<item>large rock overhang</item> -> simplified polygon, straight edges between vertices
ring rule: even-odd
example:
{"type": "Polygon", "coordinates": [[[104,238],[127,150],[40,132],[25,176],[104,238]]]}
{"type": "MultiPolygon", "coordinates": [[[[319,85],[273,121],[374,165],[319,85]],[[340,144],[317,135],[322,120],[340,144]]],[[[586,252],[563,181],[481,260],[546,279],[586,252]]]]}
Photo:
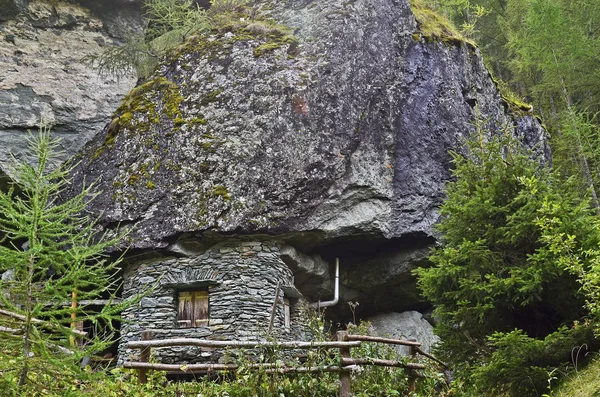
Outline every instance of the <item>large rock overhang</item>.
{"type": "Polygon", "coordinates": [[[113,121],[80,152],[81,163],[74,175],[76,185],[101,177],[98,187],[101,194],[91,208],[108,228],[126,223],[135,225],[128,242],[135,249],[165,248],[181,235],[213,233],[272,234],[318,233],[319,241],[362,236],[389,239],[409,235],[435,236],[431,226],[439,219],[437,210],[443,199],[443,185],[450,175],[449,149],[460,147],[478,113],[492,133],[508,126],[532,142],[544,144],[545,133],[534,117],[509,113],[476,48],[469,43],[429,41],[414,35],[418,28],[407,2],[333,1],[314,3],[291,1],[277,7],[273,15],[294,32],[294,39],[278,42],[250,27],[251,22],[215,32],[207,39],[191,41],[171,56],[154,76],[131,92],[114,115],[113,121]]]}
{"type": "MultiPolygon", "coordinates": [[[[547,152],[546,135],[538,120],[528,113],[512,112],[501,96],[475,45],[458,40],[433,40],[421,36],[407,1],[290,1],[276,4],[270,15],[279,23],[244,20],[211,33],[209,37],[191,40],[170,55],[156,73],[127,96],[107,126],[77,156],[80,163],[73,174],[75,190],[85,182],[98,179],[99,194],[90,209],[105,228],[133,227],[125,244],[134,252],[159,251],[181,255],[198,252],[230,236],[249,235],[262,241],[273,239],[310,255],[319,255],[330,263],[341,256],[342,299],[356,299],[370,311],[415,309],[421,305],[410,269],[425,263],[429,248],[435,244],[438,209],[444,199],[444,185],[451,175],[450,149],[460,150],[476,119],[484,120],[490,135],[511,128],[526,144],[547,152]]],[[[331,276],[308,277],[299,289],[310,298],[325,298],[322,288],[312,294],[308,285],[325,285],[331,276]]]]}

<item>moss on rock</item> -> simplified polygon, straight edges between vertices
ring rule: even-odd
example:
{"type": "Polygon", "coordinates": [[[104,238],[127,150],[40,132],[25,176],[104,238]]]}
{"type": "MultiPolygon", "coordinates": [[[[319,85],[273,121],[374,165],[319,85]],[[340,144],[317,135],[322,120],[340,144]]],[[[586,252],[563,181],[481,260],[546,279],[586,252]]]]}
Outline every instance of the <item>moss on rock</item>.
{"type": "Polygon", "coordinates": [[[467,44],[474,48],[477,46],[472,40],[465,38],[449,20],[429,7],[423,0],[410,0],[410,5],[418,25],[419,33],[412,36],[415,41],[419,41],[421,37],[428,41],[439,41],[451,44],[467,44]]]}
{"type": "Polygon", "coordinates": [[[113,147],[116,138],[121,132],[126,131],[130,133],[143,134],[147,133],[153,125],[159,124],[163,115],[172,121],[174,130],[184,123],[179,107],[183,99],[179,91],[178,85],[164,77],[160,76],[138,86],[128,93],[115,112],[115,116],[109,124],[103,145],[96,150],[95,157],[99,156],[105,149],[113,147]]]}
{"type": "Polygon", "coordinates": [[[215,195],[223,197],[223,199],[227,200],[231,200],[231,196],[230,196],[228,191],[226,187],[222,185],[215,185],[213,189],[215,195]]]}

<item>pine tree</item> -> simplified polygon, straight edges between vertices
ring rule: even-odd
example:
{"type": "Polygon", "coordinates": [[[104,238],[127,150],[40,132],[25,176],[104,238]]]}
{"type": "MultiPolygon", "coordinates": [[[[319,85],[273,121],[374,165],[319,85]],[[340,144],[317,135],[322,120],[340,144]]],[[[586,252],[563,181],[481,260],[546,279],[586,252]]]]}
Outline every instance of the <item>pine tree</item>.
{"type": "MultiPolygon", "coordinates": [[[[486,385],[505,385],[503,391],[516,396],[529,396],[534,382],[510,377],[528,374],[527,368],[560,363],[567,360],[572,339],[560,338],[570,345],[565,356],[549,358],[547,352],[521,358],[499,350],[498,346],[510,346],[502,341],[505,336],[521,340],[514,335],[526,335],[531,346],[537,346],[535,341],[556,340],[550,336],[586,315],[584,294],[580,289],[580,283],[600,257],[595,249],[600,241],[600,223],[588,201],[580,198],[580,191],[560,181],[555,173],[508,134],[487,140],[480,124],[477,135],[468,144],[468,155],[453,154],[456,180],[448,184],[446,200],[441,209],[443,217],[438,229],[443,233],[442,246],[434,250],[430,258],[434,266],[417,270],[418,282],[426,298],[434,304],[439,323],[437,331],[441,338],[441,353],[466,375],[477,372],[480,379],[494,379],[486,385]],[[506,372],[489,374],[490,364],[501,360],[506,372]],[[511,364],[499,359],[507,356],[511,357],[517,368],[509,368],[511,364]]],[[[535,380],[544,386],[545,378],[535,380]]],[[[598,285],[588,282],[590,289],[598,285]]]]}
{"type": "Polygon", "coordinates": [[[71,377],[79,376],[82,357],[94,355],[106,348],[110,342],[113,322],[122,306],[109,304],[100,309],[92,309],[90,302],[99,299],[114,301],[117,285],[115,274],[119,260],[109,261],[105,253],[108,248],[115,245],[123,235],[111,237],[96,231],[95,220],[83,214],[86,207],[94,197],[91,186],[86,187],[74,197],[64,200],[59,197],[69,185],[69,168],[48,169],[60,141],[50,138],[49,128],[41,128],[38,137],[29,136],[31,157],[36,158],[35,165],[13,159],[11,174],[16,182],[5,192],[0,190],[0,272],[2,276],[0,283],[0,369],[3,373],[0,388],[24,391],[32,382],[44,385],[49,379],[69,381],[71,377]],[[75,324],[82,321],[101,330],[92,335],[84,335],[76,330],[75,324]]]}

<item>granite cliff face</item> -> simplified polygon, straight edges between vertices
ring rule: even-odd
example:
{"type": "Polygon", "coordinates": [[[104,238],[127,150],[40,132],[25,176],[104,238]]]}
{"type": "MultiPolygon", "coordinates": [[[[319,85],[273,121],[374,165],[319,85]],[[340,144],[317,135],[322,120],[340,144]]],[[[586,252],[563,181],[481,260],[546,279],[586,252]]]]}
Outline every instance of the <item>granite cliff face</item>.
{"type": "MultiPolygon", "coordinates": [[[[445,41],[423,36],[406,0],[290,0],[271,4],[267,20],[253,20],[250,16],[213,31],[209,38],[192,40],[174,51],[156,74],[127,95],[107,126],[78,154],[81,162],[74,175],[76,184],[99,178],[99,195],[91,209],[108,229],[121,225],[134,225],[129,238],[133,250],[185,254],[202,251],[206,247],[229,236],[251,235],[255,238],[275,239],[308,255],[342,259],[342,299],[357,299],[368,310],[403,310],[420,306],[410,269],[423,261],[436,238],[432,227],[438,218],[437,209],[443,198],[443,183],[450,177],[448,149],[459,148],[478,114],[494,132],[509,124],[528,144],[544,143],[546,133],[532,116],[509,112],[475,47],[455,39],[445,41]]],[[[321,289],[310,288],[327,281],[326,270],[305,271],[302,289],[310,297],[321,298],[321,289]]]]}
{"type": "Polygon", "coordinates": [[[70,157],[105,126],[107,120],[125,94],[135,85],[135,79],[131,77],[118,80],[113,77],[99,75],[81,60],[87,55],[96,54],[109,45],[114,45],[129,31],[135,31],[141,28],[139,5],[130,0],[89,1],[83,0],[79,2],[56,1],[2,0],[0,4],[0,168],[4,169],[11,153],[19,158],[27,147],[26,136],[28,130],[36,131],[41,120],[53,124],[54,134],[63,138],[64,159],[70,157]]]}

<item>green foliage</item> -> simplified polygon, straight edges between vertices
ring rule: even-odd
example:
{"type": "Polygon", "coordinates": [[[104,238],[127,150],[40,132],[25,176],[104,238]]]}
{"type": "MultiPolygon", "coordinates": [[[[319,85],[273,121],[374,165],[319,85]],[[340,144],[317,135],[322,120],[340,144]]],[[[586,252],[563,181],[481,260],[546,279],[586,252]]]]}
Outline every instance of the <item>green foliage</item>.
{"type": "Polygon", "coordinates": [[[473,2],[466,0],[417,0],[422,4],[422,8],[427,8],[438,15],[440,14],[457,24],[460,28],[458,30],[461,36],[472,38],[476,32],[477,22],[482,18],[489,14],[489,10],[477,1],[473,2]]]}
{"type": "MultiPolygon", "coordinates": [[[[581,346],[593,339],[593,329],[589,326],[582,325],[571,328],[561,327],[555,332],[542,339],[530,338],[521,329],[505,333],[495,333],[489,337],[490,348],[494,349],[486,366],[474,368],[471,380],[485,390],[491,391],[495,395],[526,396],[537,396],[549,388],[549,373],[562,364],[572,359],[577,346],[581,346]]],[[[579,364],[583,364],[584,356],[581,360],[579,364]]]]}
{"type": "Polygon", "coordinates": [[[567,374],[565,381],[561,384],[557,386],[553,384],[551,397],[594,397],[600,395],[600,377],[598,377],[598,373],[600,373],[600,361],[598,358],[597,354],[595,354],[592,362],[584,368],[579,368],[567,374]]]}
{"type": "Polygon", "coordinates": [[[243,7],[247,5],[251,0],[211,0],[211,6],[209,10],[210,16],[215,16],[221,14],[232,13],[242,11],[243,7]]]}
{"type": "Polygon", "coordinates": [[[107,248],[116,244],[123,235],[111,237],[96,231],[95,222],[83,213],[89,202],[95,198],[89,185],[71,199],[60,199],[69,187],[69,168],[48,169],[60,141],[51,139],[48,129],[42,128],[38,136],[29,138],[31,155],[37,159],[34,165],[12,159],[11,174],[16,182],[7,192],[0,191],[0,271],[4,276],[0,283],[0,307],[21,316],[21,320],[8,316],[0,316],[2,339],[0,346],[0,359],[1,385],[8,395],[24,395],[54,380],[74,384],[82,375],[80,364],[83,357],[96,355],[110,345],[113,332],[113,321],[117,320],[122,305],[107,305],[100,309],[83,303],[71,308],[73,298],[78,302],[100,299],[114,300],[118,284],[116,276],[118,260],[109,262],[104,254],[107,248]],[[71,322],[84,321],[96,329],[95,334],[82,337],[73,333],[71,322]],[[78,338],[81,343],[74,343],[78,338]]]}
{"type": "Polygon", "coordinates": [[[123,45],[116,47],[109,47],[99,55],[91,55],[84,58],[90,63],[101,73],[119,76],[134,74],[140,77],[148,77],[154,70],[158,64],[160,59],[165,56],[168,51],[180,44],[188,38],[195,35],[201,34],[212,28],[212,22],[205,10],[201,9],[194,0],[144,0],[143,4],[146,18],[144,33],[140,35],[132,35],[123,45]]]}
{"type": "Polygon", "coordinates": [[[468,42],[474,46],[474,43],[466,39],[450,20],[432,8],[428,2],[423,0],[411,0],[410,4],[416,20],[418,24],[419,32],[425,39],[432,40],[440,40],[444,42],[455,43],[468,42]]]}
{"type": "Polygon", "coordinates": [[[509,2],[507,30],[508,41],[507,45],[511,55],[509,65],[516,78],[527,83],[528,89],[533,97],[540,100],[540,105],[549,110],[554,106],[556,110],[568,110],[575,103],[581,104],[581,109],[591,107],[594,111],[598,110],[598,74],[593,72],[596,68],[598,54],[600,50],[600,39],[593,25],[593,21],[597,21],[600,16],[600,3],[592,0],[530,0],[509,2]]]}
{"type": "Polygon", "coordinates": [[[595,117],[591,117],[585,112],[564,111],[555,125],[557,126],[553,142],[553,160],[563,173],[572,176],[582,195],[590,195],[593,206],[598,207],[598,200],[600,177],[600,132],[595,117]]]}
{"type": "Polygon", "coordinates": [[[586,110],[594,113],[600,110],[598,98],[600,92],[597,88],[600,75],[596,71],[597,55],[600,49],[600,37],[593,23],[600,18],[600,3],[591,0],[429,0],[428,5],[446,14],[458,25],[463,26],[463,33],[474,39],[480,46],[496,76],[511,83],[512,89],[520,95],[530,98],[549,126],[553,127],[563,111],[586,110]]]}
{"type": "Polygon", "coordinates": [[[175,50],[188,40],[195,42],[209,33],[222,30],[229,31],[242,27],[247,29],[248,33],[273,39],[258,50],[257,57],[272,49],[281,47],[282,44],[295,44],[296,40],[287,29],[261,17],[261,8],[256,1],[242,0],[211,0],[211,7],[205,11],[193,0],[144,0],[145,18],[146,18],[144,32],[140,35],[133,35],[121,46],[108,48],[100,54],[84,57],[87,61],[101,73],[119,76],[134,74],[145,79],[151,75],[166,55],[173,56],[175,50]]]}
{"type": "MultiPolygon", "coordinates": [[[[585,276],[600,257],[594,250],[599,244],[598,219],[590,209],[587,200],[581,199],[577,190],[559,180],[556,173],[547,168],[507,132],[505,136],[486,140],[482,123],[478,123],[477,134],[467,143],[468,155],[453,153],[455,181],[448,184],[446,201],[441,210],[443,217],[438,229],[443,233],[442,246],[434,250],[430,258],[434,266],[418,270],[419,284],[426,298],[434,303],[439,320],[438,332],[442,340],[440,351],[465,377],[478,373],[476,368],[489,368],[495,361],[510,357],[525,365],[530,365],[525,356],[520,358],[507,350],[506,340],[514,342],[527,335],[531,341],[549,339],[562,325],[568,325],[586,314],[583,309],[584,299],[577,280],[585,284],[585,276]]],[[[515,396],[532,395],[526,383],[502,380],[511,387],[507,392],[515,396]]],[[[530,377],[540,373],[532,363],[531,368],[518,365],[506,369],[514,375],[531,370],[530,377]]],[[[552,361],[547,355],[538,359],[549,365],[558,365],[569,356],[552,361]]],[[[478,387],[485,391],[494,382],[485,382],[481,370],[478,387]]],[[[536,354],[544,354],[536,344],[536,354]]]]}

